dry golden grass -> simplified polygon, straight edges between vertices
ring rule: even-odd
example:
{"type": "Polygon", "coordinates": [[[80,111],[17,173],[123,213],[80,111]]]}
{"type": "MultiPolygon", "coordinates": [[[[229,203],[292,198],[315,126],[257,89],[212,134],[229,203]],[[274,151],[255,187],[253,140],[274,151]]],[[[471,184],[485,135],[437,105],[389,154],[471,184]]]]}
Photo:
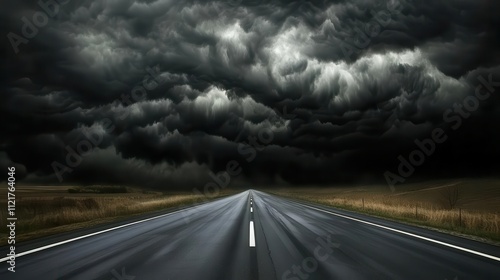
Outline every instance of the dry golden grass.
{"type": "MultiPolygon", "coordinates": [[[[79,193],[75,194],[67,193],[67,188],[27,188],[17,187],[16,192],[16,216],[18,220],[16,226],[16,240],[24,240],[45,235],[87,226],[111,221],[110,218],[117,218],[144,213],[201,202],[208,199],[202,195],[195,195],[191,193],[164,193],[149,191],[132,190],[128,193],[112,194],[79,193]]],[[[6,244],[7,229],[4,225],[0,230],[0,244],[6,244]]],[[[6,221],[7,215],[7,207],[1,207],[0,212],[0,221],[6,221]]],[[[2,205],[6,205],[5,201],[6,195],[4,190],[1,201],[2,205]]],[[[230,194],[230,191],[220,192],[219,196],[230,194]]]]}
{"type": "Polygon", "coordinates": [[[500,242],[500,185],[498,180],[462,180],[454,182],[444,182],[440,181],[424,184],[414,184],[399,187],[396,192],[391,192],[387,187],[379,186],[349,188],[283,189],[271,192],[284,196],[301,199],[336,207],[372,214],[383,217],[400,220],[421,225],[448,230],[459,233],[481,237],[500,242]],[[460,196],[456,205],[451,210],[442,199],[444,189],[449,185],[460,188],[460,196]]]}

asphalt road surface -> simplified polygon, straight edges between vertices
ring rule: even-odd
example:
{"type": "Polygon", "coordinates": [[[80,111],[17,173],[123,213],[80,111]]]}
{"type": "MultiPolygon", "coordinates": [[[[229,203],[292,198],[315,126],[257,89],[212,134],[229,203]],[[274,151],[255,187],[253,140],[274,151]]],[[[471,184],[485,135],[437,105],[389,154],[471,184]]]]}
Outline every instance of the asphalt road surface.
{"type": "MultiPolygon", "coordinates": [[[[40,280],[45,279],[167,280],[282,279],[298,280],[307,279],[437,279],[441,280],[486,279],[500,279],[500,251],[498,247],[436,232],[354,213],[282,198],[257,191],[248,191],[186,209],[130,222],[48,238],[33,241],[18,246],[15,273],[9,272],[5,257],[0,260],[0,279],[40,280]]],[[[7,247],[2,247],[2,256],[7,255],[7,247]]]]}

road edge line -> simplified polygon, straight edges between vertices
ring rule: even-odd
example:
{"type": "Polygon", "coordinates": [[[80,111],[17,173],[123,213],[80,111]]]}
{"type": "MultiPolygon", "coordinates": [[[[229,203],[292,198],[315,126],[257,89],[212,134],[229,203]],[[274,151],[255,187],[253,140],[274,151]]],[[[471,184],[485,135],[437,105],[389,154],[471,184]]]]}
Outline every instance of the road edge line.
{"type": "Polygon", "coordinates": [[[452,248],[469,253],[490,259],[500,262],[500,257],[498,257],[484,253],[458,246],[441,241],[426,237],[404,231],[385,226],[370,222],[355,218],[340,214],[329,211],[304,204],[300,204],[309,208],[326,213],[340,217],[348,219],[359,222],[373,226],[388,230],[413,237],[424,240],[444,246],[452,248]]]}

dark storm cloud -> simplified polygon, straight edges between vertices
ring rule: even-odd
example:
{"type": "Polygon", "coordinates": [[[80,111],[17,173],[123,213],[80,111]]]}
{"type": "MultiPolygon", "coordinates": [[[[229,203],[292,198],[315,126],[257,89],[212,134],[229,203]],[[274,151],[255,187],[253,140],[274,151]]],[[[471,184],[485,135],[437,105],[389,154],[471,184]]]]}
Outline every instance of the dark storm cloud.
{"type": "MultiPolygon", "coordinates": [[[[383,171],[397,167],[397,155],[411,152],[416,138],[428,137],[435,127],[449,128],[450,124],[443,120],[443,113],[474,93],[480,75],[500,80],[499,4],[493,1],[314,1],[109,1],[45,1],[56,6],[10,2],[0,11],[2,40],[0,113],[1,119],[0,166],[16,165],[27,182],[58,183],[53,163],[58,162],[70,168],[63,176],[64,183],[125,183],[163,187],[197,186],[211,180],[207,172],[224,170],[228,161],[234,159],[241,163],[242,173],[236,183],[323,183],[383,180],[383,171]],[[97,140],[79,163],[69,167],[66,157],[90,136],[97,140]],[[264,144],[261,138],[266,133],[272,139],[264,144]],[[40,13],[45,13],[46,22],[41,23],[40,13]]],[[[495,94],[480,106],[458,131],[449,132],[450,139],[416,173],[415,177],[490,174],[498,173],[499,137],[499,98],[495,94]]]]}

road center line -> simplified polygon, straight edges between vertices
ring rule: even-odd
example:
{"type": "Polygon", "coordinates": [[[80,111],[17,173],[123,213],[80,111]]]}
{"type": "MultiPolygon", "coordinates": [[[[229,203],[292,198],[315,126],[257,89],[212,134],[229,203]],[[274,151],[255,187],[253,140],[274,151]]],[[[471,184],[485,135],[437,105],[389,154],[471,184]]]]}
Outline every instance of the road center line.
{"type": "Polygon", "coordinates": [[[431,242],[455,249],[473,254],[487,258],[500,262],[500,257],[493,256],[488,254],[469,249],[458,246],[426,237],[407,232],[388,227],[355,218],[339,214],[314,207],[303,204],[302,205],[309,208],[326,213],[355,221],[384,229],[413,237],[431,242]]]}
{"type": "Polygon", "coordinates": [[[253,207],[250,207],[250,211],[252,214],[253,211],[253,207]]]}
{"type": "Polygon", "coordinates": [[[254,225],[253,221],[250,221],[250,225],[249,240],[249,247],[255,247],[255,238],[254,225]]]}

